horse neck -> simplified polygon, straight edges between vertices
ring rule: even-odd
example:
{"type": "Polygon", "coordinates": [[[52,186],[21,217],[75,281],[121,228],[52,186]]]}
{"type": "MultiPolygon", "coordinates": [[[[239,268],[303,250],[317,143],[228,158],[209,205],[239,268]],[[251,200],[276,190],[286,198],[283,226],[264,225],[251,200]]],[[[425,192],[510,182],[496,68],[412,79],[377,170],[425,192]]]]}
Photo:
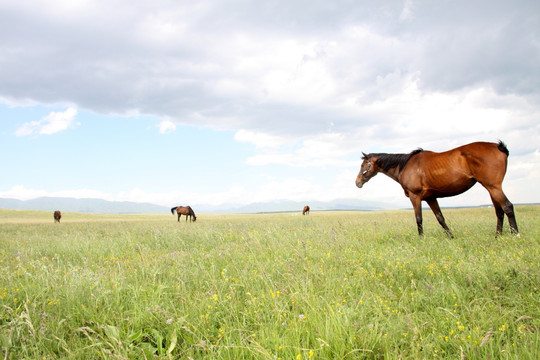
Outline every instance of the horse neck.
{"type": "Polygon", "coordinates": [[[379,171],[392,179],[399,183],[399,176],[401,172],[401,168],[398,166],[394,168],[390,168],[390,169],[386,171],[382,169],[379,169],[379,171]]]}
{"type": "Polygon", "coordinates": [[[399,178],[402,171],[410,160],[410,158],[414,156],[423,151],[422,149],[418,149],[408,154],[376,154],[375,163],[378,171],[382,172],[386,175],[399,183],[399,178]]]}

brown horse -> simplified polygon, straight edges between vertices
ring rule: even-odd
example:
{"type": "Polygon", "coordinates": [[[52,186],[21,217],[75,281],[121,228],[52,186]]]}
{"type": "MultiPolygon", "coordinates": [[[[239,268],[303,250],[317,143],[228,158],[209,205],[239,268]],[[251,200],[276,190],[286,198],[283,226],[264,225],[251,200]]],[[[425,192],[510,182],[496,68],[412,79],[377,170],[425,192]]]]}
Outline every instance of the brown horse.
{"type": "Polygon", "coordinates": [[[186,223],[189,216],[190,222],[192,221],[192,218],[194,223],[196,220],[196,216],[193,210],[190,206],[178,206],[176,207],[171,208],[171,212],[174,216],[174,211],[176,211],[178,216],[178,223],[182,214],[186,216],[186,223]]]}
{"type": "Polygon", "coordinates": [[[302,214],[304,215],[309,214],[310,208],[307,204],[306,206],[304,206],[302,214]]]}
{"type": "Polygon", "coordinates": [[[53,215],[54,219],[55,224],[56,222],[60,223],[61,215],[61,211],[57,210],[53,212],[55,213],[53,215]]]}
{"type": "Polygon", "coordinates": [[[505,214],[507,215],[512,233],[519,234],[512,203],[507,199],[502,189],[502,183],[507,167],[507,160],[509,152],[505,144],[501,140],[497,143],[477,142],[462,146],[445,152],[439,153],[419,149],[407,154],[393,154],[379,153],[363,154],[363,162],[359,173],[356,179],[356,185],[360,188],[380,171],[400,184],[413,205],[419,234],[423,235],[421,201],[426,201],[432,210],[440,224],[449,236],[454,237],[446,224],[438,203],[437,198],[454,196],[465,192],[478,182],[488,190],[497,215],[497,234],[501,234],[505,214]]]}

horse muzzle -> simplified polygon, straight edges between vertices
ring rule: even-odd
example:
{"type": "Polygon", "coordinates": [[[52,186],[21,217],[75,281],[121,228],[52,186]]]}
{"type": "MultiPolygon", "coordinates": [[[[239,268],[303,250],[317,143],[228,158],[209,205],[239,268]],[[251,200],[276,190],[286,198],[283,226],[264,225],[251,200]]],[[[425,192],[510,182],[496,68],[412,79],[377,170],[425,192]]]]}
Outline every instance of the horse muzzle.
{"type": "Polygon", "coordinates": [[[360,176],[356,178],[356,185],[358,188],[362,188],[365,182],[362,178],[361,176],[360,176]]]}

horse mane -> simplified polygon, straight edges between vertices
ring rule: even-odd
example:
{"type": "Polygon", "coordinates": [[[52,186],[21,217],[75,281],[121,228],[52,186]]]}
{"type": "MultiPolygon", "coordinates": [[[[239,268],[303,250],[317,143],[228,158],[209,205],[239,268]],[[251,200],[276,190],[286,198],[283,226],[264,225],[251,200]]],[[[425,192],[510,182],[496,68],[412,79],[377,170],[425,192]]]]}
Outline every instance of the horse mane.
{"type": "Polygon", "coordinates": [[[400,167],[398,168],[403,169],[403,168],[411,157],[423,151],[423,149],[419,148],[415,150],[408,154],[393,154],[387,153],[369,154],[373,156],[378,156],[375,162],[384,172],[388,171],[393,168],[400,167]]]}
{"type": "Polygon", "coordinates": [[[196,217],[196,216],[193,210],[190,206],[187,206],[188,210],[191,216],[192,215],[195,219],[196,217]]]}

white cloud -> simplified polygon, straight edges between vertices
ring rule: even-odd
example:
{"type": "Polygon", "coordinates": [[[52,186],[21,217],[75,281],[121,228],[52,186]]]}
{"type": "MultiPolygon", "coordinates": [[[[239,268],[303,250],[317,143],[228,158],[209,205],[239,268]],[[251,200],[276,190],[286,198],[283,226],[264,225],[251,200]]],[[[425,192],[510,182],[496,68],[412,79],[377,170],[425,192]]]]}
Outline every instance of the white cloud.
{"type": "Polygon", "coordinates": [[[299,201],[309,199],[316,199],[323,191],[322,186],[312,181],[306,179],[286,178],[278,181],[274,180],[261,185],[257,190],[255,195],[259,202],[273,201],[281,199],[287,199],[295,201],[299,201]]]}
{"type": "Polygon", "coordinates": [[[536,122],[540,112],[523,97],[512,94],[500,95],[490,88],[467,89],[450,93],[440,92],[423,93],[418,87],[418,78],[411,76],[406,79],[399,79],[401,89],[379,100],[366,103],[345,100],[335,109],[353,119],[371,119],[367,121],[357,121],[355,126],[339,124],[340,120],[336,120],[338,125],[329,124],[327,132],[315,135],[305,135],[290,142],[274,140],[286,138],[243,130],[234,137],[240,141],[249,141],[259,145],[256,154],[246,159],[247,164],[261,166],[271,164],[280,164],[295,167],[315,167],[332,166],[346,168],[351,166],[351,161],[346,158],[362,152],[408,152],[418,147],[435,151],[442,151],[474,141],[494,141],[501,139],[508,143],[512,153],[533,152],[539,141],[534,140],[540,136],[540,125],[530,125],[536,122]],[[342,131],[334,131],[335,127],[342,131]]]}
{"type": "Polygon", "coordinates": [[[343,167],[347,167],[351,165],[350,161],[344,160],[344,157],[352,152],[357,151],[356,147],[351,146],[352,137],[348,135],[333,133],[329,133],[305,138],[300,140],[300,146],[293,151],[287,150],[282,150],[277,147],[270,150],[262,148],[262,152],[246,159],[247,164],[260,166],[271,164],[279,164],[297,167],[321,167],[326,166],[343,167]]]}
{"type": "Polygon", "coordinates": [[[165,134],[173,132],[176,130],[176,123],[175,125],[172,121],[166,120],[161,122],[157,125],[157,126],[161,134],[165,134]]]}
{"type": "Polygon", "coordinates": [[[240,130],[235,133],[234,138],[237,141],[250,143],[254,145],[258,148],[278,148],[288,142],[295,141],[292,139],[281,136],[275,136],[260,132],[251,131],[247,130],[240,130]]]}
{"type": "Polygon", "coordinates": [[[49,135],[66,130],[71,127],[75,126],[75,117],[77,114],[77,110],[73,108],[69,108],[63,112],[52,112],[41,120],[29,122],[22,125],[15,133],[16,136],[26,136],[38,134],[41,135],[49,135]]]}

